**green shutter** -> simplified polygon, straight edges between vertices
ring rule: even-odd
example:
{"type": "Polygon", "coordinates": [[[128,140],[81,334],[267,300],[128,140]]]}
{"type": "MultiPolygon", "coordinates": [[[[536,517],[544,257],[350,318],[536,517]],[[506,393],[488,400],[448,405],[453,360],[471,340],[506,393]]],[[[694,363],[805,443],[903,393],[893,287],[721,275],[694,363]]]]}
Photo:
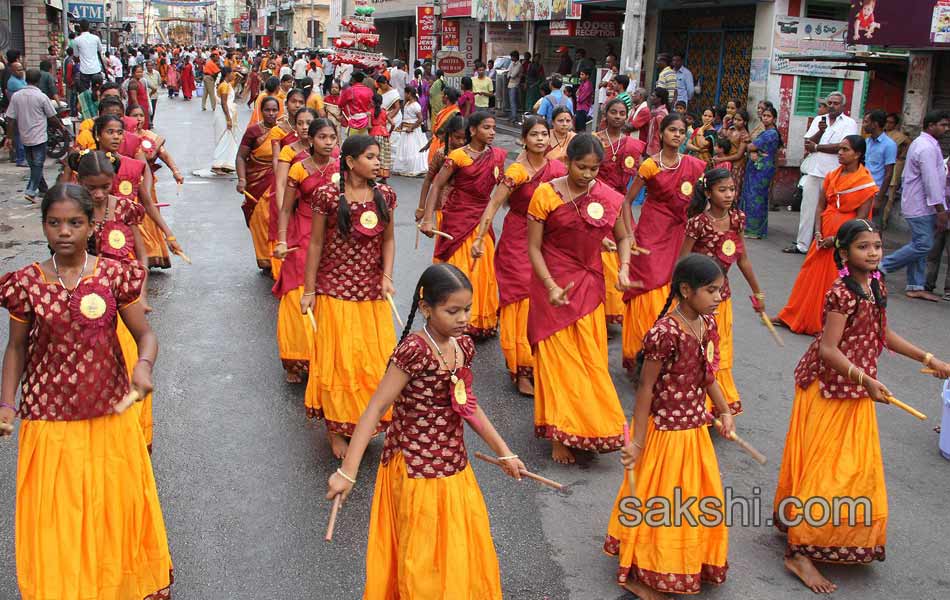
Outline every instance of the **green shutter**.
{"type": "Polygon", "coordinates": [[[823,78],[798,76],[798,88],[795,101],[794,116],[812,116],[816,114],[817,108],[817,98],[826,96],[833,91],[841,91],[844,80],[832,78],[823,78]]]}

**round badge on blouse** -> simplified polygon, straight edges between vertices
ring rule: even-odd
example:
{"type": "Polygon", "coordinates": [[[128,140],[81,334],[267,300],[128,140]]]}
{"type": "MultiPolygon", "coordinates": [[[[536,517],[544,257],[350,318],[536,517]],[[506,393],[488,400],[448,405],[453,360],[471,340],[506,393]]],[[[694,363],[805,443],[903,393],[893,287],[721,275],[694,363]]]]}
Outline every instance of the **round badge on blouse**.
{"type": "Polygon", "coordinates": [[[497,180],[500,174],[500,170],[498,166],[495,166],[494,169],[494,176],[496,180],[497,180]]]}
{"type": "Polygon", "coordinates": [[[124,196],[130,196],[133,192],[133,186],[131,182],[126,180],[121,182],[118,189],[120,194],[124,196]]]}
{"type": "Polygon", "coordinates": [[[712,363],[714,359],[715,355],[715,350],[713,342],[709,341],[706,348],[706,356],[707,362],[712,363]]]}
{"type": "Polygon", "coordinates": [[[681,193],[685,196],[691,196],[693,193],[693,184],[687,181],[684,181],[681,185],[680,189],[681,193]]]}
{"type": "Polygon", "coordinates": [[[365,228],[369,230],[373,229],[378,225],[379,219],[376,213],[371,210],[367,210],[361,214],[360,219],[360,224],[365,228]]]}
{"type": "Polygon", "coordinates": [[[152,142],[148,140],[144,140],[141,142],[141,146],[146,150],[151,150],[153,146],[152,142]]]}
{"type": "Polygon", "coordinates": [[[587,205],[586,209],[588,216],[595,220],[600,220],[603,216],[605,211],[603,205],[597,202],[591,202],[587,205]]]}
{"type": "Polygon", "coordinates": [[[126,246],[127,240],[123,232],[117,229],[112,229],[108,235],[108,243],[110,247],[116,250],[120,250],[126,246]]]}
{"type": "Polygon", "coordinates": [[[107,308],[107,304],[104,298],[95,292],[90,292],[81,298],[80,305],[80,311],[83,316],[91,320],[96,320],[102,317],[106,312],[107,308]]]}
{"type": "Polygon", "coordinates": [[[333,173],[333,174],[330,179],[333,184],[339,184],[340,179],[340,175],[337,171],[337,173],[333,173]]]}
{"type": "Polygon", "coordinates": [[[633,169],[635,165],[635,159],[631,156],[627,156],[624,162],[624,166],[628,169],[633,169]]]}
{"type": "Polygon", "coordinates": [[[737,247],[735,241],[728,239],[723,242],[722,246],[722,250],[723,254],[727,257],[733,256],[736,252],[737,247]]]}
{"type": "Polygon", "coordinates": [[[465,405],[467,402],[467,393],[464,381],[461,379],[456,378],[454,385],[454,397],[457,404],[461,405],[465,405]]]}

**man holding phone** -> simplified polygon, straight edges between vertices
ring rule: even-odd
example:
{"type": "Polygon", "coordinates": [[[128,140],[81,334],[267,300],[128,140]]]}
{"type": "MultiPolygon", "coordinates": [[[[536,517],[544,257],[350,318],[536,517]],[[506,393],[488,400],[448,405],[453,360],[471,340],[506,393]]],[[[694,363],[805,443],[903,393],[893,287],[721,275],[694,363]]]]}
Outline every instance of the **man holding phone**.
{"type": "Polygon", "coordinates": [[[798,232],[796,242],[783,250],[784,253],[806,254],[813,240],[817,206],[825,176],[839,166],[837,155],[839,144],[846,136],[859,134],[857,123],[843,112],[847,99],[843,93],[835,91],[829,94],[825,100],[827,114],[814,118],[804,138],[805,152],[815,153],[802,164],[802,171],[805,175],[802,180],[803,193],[798,232]]]}

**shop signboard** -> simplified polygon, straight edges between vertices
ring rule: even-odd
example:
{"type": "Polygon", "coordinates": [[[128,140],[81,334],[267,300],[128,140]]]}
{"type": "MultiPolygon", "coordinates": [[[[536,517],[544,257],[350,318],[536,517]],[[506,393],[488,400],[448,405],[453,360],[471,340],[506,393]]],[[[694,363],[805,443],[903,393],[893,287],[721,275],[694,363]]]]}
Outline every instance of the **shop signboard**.
{"type": "Polygon", "coordinates": [[[942,47],[950,46],[950,0],[852,0],[848,24],[847,41],[852,45],[891,46],[913,48],[942,47]]]}
{"type": "Polygon", "coordinates": [[[416,56],[420,59],[431,59],[435,50],[436,30],[436,18],[434,8],[430,5],[416,7],[417,43],[417,49],[416,56]]]}
{"type": "Polygon", "coordinates": [[[576,21],[572,20],[551,21],[550,28],[550,37],[612,38],[620,37],[621,33],[619,24],[614,14],[594,14],[589,18],[576,21]]]}
{"type": "Polygon", "coordinates": [[[476,0],[446,0],[443,4],[443,10],[442,15],[443,19],[448,18],[456,18],[465,17],[470,18],[475,16],[474,10],[476,0]]]}
{"type": "Polygon", "coordinates": [[[456,19],[442,19],[442,36],[441,49],[449,51],[458,51],[460,44],[460,21],[456,19]]]}
{"type": "Polygon", "coordinates": [[[773,74],[856,79],[861,77],[860,72],[834,69],[835,62],[820,62],[790,61],[787,57],[795,55],[843,55],[847,50],[846,39],[848,24],[844,21],[825,20],[783,16],[777,16],[773,30],[773,55],[770,67],[773,74]]]}

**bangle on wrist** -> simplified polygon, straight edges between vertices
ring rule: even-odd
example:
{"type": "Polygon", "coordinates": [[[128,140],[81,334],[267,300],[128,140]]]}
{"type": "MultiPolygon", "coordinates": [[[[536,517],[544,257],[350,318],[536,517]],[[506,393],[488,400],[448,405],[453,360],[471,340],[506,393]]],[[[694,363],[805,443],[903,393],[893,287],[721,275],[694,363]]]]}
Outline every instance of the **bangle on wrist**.
{"type": "Polygon", "coordinates": [[[511,455],[502,456],[498,456],[497,459],[502,461],[506,460],[510,460],[518,458],[518,454],[509,454],[511,455]]]}
{"type": "Polygon", "coordinates": [[[352,484],[356,484],[356,479],[348,475],[340,468],[336,469],[336,473],[346,480],[352,484]]]}
{"type": "Polygon", "coordinates": [[[930,363],[932,360],[934,356],[931,352],[927,352],[924,357],[922,361],[922,364],[927,367],[930,367],[930,363]]]}
{"type": "Polygon", "coordinates": [[[14,412],[18,412],[17,411],[16,407],[8,403],[4,402],[0,402],[0,408],[8,408],[14,412]]]}
{"type": "Polygon", "coordinates": [[[176,241],[177,241],[177,238],[173,235],[171,236],[166,236],[165,240],[167,241],[165,242],[176,241]]]}
{"type": "Polygon", "coordinates": [[[144,362],[148,364],[149,364],[149,366],[153,368],[154,366],[154,361],[155,360],[142,357],[139,357],[137,361],[138,362],[144,362]]]}
{"type": "Polygon", "coordinates": [[[848,368],[847,377],[849,381],[853,381],[853,373],[854,367],[853,363],[851,364],[850,364],[848,368]]]}
{"type": "Polygon", "coordinates": [[[394,281],[391,275],[387,273],[383,272],[383,276],[391,282],[394,283],[394,281]]]}
{"type": "Polygon", "coordinates": [[[315,296],[316,294],[315,290],[310,292],[305,292],[301,295],[303,295],[303,297],[311,296],[315,296]]]}
{"type": "Polygon", "coordinates": [[[754,293],[754,297],[759,300],[765,300],[766,296],[767,295],[763,292],[759,291],[759,292],[754,293]]]}
{"type": "Polygon", "coordinates": [[[865,385],[864,384],[864,372],[859,370],[858,372],[859,378],[858,384],[861,386],[865,385]]]}

